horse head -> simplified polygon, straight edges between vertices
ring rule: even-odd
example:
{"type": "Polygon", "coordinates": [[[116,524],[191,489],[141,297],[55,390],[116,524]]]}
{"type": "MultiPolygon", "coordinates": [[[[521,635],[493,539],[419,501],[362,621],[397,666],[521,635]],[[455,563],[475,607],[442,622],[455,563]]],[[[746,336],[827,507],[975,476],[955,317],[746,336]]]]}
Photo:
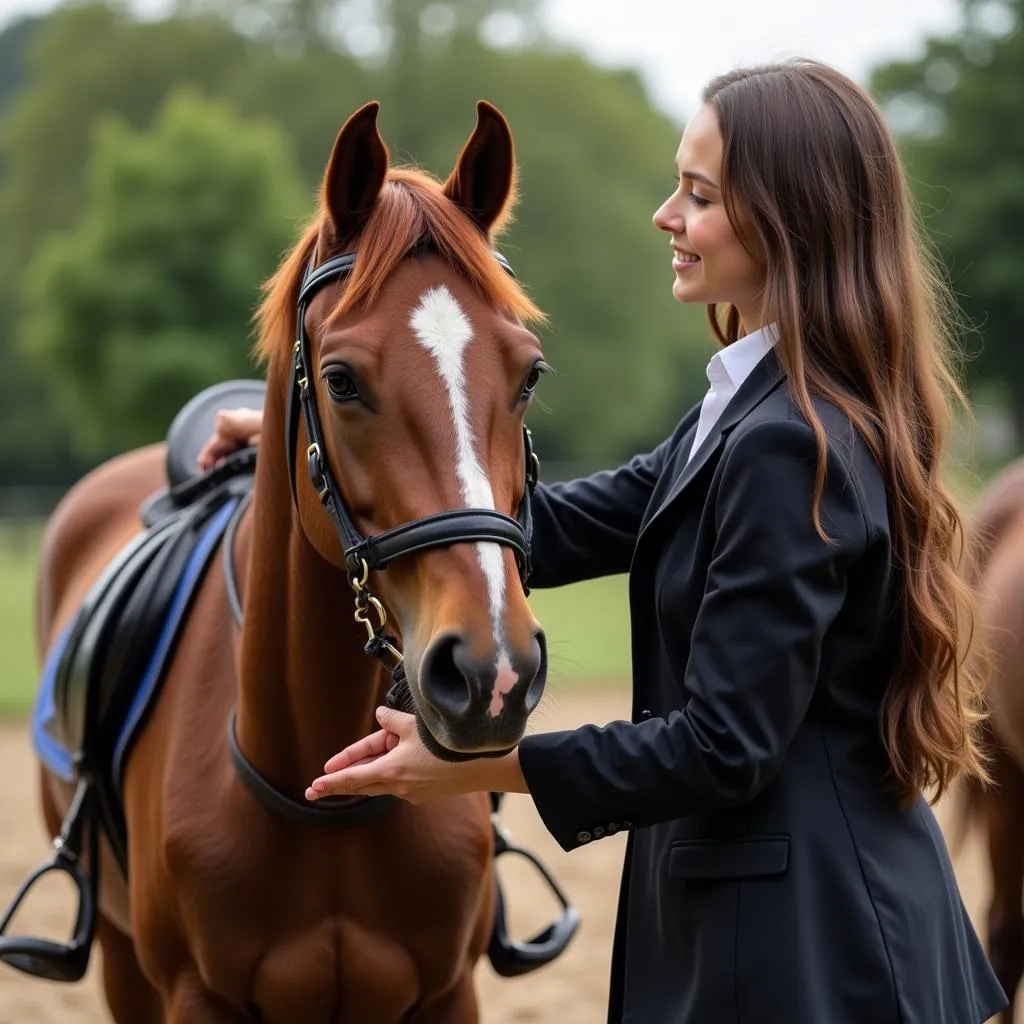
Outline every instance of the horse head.
{"type": "Polygon", "coordinates": [[[293,379],[297,407],[287,445],[298,516],[306,537],[322,558],[339,570],[339,583],[380,599],[362,609],[379,626],[387,607],[400,632],[405,674],[422,738],[439,756],[452,759],[502,751],[518,742],[545,686],[545,638],[528,604],[523,583],[529,543],[522,529],[530,458],[523,421],[545,365],[539,341],[526,325],[543,318],[491,248],[513,202],[516,172],[513,139],[504,117],[490,104],[479,103],[477,124],[445,183],[419,170],[393,167],[377,126],[378,104],[370,103],[352,115],[338,135],[324,175],[319,215],[270,283],[262,314],[264,354],[274,358],[273,338],[295,337],[293,379]]]}

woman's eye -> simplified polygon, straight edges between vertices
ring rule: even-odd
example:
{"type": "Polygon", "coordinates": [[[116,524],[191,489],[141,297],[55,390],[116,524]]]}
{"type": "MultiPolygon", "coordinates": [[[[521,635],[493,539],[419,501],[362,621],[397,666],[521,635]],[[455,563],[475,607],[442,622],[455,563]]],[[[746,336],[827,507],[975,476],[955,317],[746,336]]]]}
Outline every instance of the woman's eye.
{"type": "Polygon", "coordinates": [[[359,398],[359,393],[353,378],[345,372],[334,370],[327,374],[325,379],[329,394],[335,401],[350,401],[359,398]]]}
{"type": "Polygon", "coordinates": [[[702,209],[710,205],[710,201],[696,193],[691,191],[688,195],[688,198],[695,207],[702,209]]]}

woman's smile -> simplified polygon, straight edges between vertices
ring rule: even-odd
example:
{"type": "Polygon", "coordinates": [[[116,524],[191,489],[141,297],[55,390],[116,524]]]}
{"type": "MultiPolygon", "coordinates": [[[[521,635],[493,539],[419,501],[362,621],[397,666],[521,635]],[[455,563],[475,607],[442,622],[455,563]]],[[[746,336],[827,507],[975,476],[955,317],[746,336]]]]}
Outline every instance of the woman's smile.
{"type": "Polygon", "coordinates": [[[672,262],[673,269],[678,273],[691,269],[700,263],[700,257],[676,246],[673,246],[674,256],[672,262]]]}

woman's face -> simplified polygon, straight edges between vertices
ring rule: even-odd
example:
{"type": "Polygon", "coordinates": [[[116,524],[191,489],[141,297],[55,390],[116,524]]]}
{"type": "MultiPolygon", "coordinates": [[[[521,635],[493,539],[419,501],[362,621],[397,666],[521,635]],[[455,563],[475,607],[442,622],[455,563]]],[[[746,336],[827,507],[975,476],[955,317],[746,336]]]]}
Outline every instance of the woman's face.
{"type": "Polygon", "coordinates": [[[673,294],[680,302],[729,303],[736,307],[747,333],[762,326],[760,308],[765,276],[763,266],[746,251],[727,215],[721,190],[723,154],[723,144],[714,107],[706,103],[686,126],[676,157],[679,184],[676,190],[654,214],[653,223],[670,236],[674,277],[673,294]]]}

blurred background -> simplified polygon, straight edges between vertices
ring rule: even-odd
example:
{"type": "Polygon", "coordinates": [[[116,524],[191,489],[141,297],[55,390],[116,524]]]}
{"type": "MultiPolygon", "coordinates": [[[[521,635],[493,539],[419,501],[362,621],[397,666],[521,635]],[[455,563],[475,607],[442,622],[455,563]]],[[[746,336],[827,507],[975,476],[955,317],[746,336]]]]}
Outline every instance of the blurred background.
{"type": "MultiPolygon", "coordinates": [[[[949,469],[968,506],[985,479],[1024,448],[1024,0],[717,0],[713,5],[650,0],[196,0],[69,4],[0,0],[0,715],[17,725],[30,705],[38,674],[32,636],[34,562],[42,521],[72,483],[106,456],[162,438],[176,410],[201,387],[231,376],[255,376],[250,319],[260,287],[308,215],[332,140],[349,113],[371,98],[382,101],[381,128],[394,157],[445,176],[473,125],[476,99],[497,103],[512,124],[520,163],[521,203],[501,247],[552,322],[543,341],[556,369],[530,419],[546,480],[609,466],[658,442],[707,388],[704,367],[713,348],[702,312],[675,304],[667,248],[649,218],[672,186],[677,139],[707,79],[735,65],[799,54],[827,60],[866,85],[880,101],[904,151],[924,224],[952,279],[964,313],[965,372],[975,416],[960,426],[949,469]]],[[[550,639],[557,695],[622,693],[629,677],[629,635],[622,578],[533,597],[550,639]]]]}
{"type": "MultiPolygon", "coordinates": [[[[951,469],[968,501],[982,479],[1019,451],[1024,435],[1024,80],[1024,0],[826,0],[724,0],[713,7],[656,0],[185,0],[54,5],[43,0],[0,0],[0,649],[4,657],[0,712],[19,714],[35,686],[36,663],[30,646],[34,552],[42,520],[69,485],[106,456],[162,438],[175,412],[197,389],[228,376],[255,376],[250,319],[260,287],[308,214],[331,144],[347,114],[372,97],[382,102],[381,127],[394,156],[445,176],[472,126],[478,97],[497,103],[514,127],[521,170],[521,203],[502,247],[551,320],[544,349],[560,374],[547,380],[530,420],[547,480],[610,465],[658,442],[706,389],[704,366],[712,348],[702,311],[674,303],[665,243],[649,219],[671,187],[677,139],[708,78],[736,64],[800,54],[828,60],[872,89],[901,140],[925,224],[949,271],[965,313],[966,373],[976,417],[961,433],[951,469]]],[[[624,680],[629,669],[621,580],[562,595],[537,595],[564,678],[624,680]]]]}

